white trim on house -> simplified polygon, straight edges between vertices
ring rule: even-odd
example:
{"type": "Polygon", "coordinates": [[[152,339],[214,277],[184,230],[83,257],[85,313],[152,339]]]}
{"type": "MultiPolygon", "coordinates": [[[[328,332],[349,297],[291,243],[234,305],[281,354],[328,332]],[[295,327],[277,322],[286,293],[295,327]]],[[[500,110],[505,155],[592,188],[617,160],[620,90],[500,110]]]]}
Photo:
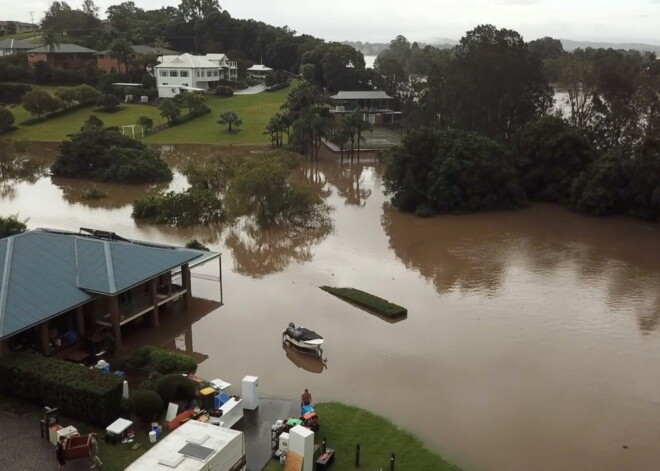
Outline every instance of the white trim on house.
{"type": "Polygon", "coordinates": [[[179,94],[183,90],[198,90],[203,91],[212,90],[220,80],[237,80],[237,67],[228,61],[224,54],[212,54],[210,58],[206,56],[196,56],[187,53],[179,55],[166,55],[158,58],[159,62],[154,68],[154,73],[157,81],[157,85],[160,98],[169,98],[179,94]]]}

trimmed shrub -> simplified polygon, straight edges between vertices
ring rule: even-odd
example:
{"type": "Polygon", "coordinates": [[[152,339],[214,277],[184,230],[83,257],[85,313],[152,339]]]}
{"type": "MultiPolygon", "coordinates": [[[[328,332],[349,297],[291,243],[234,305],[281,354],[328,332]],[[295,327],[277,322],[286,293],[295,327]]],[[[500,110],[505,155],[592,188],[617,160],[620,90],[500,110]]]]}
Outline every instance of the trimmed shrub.
{"type": "Polygon", "coordinates": [[[384,299],[354,288],[337,288],[326,286],[321,286],[321,289],[340,298],[366,308],[386,317],[395,319],[407,315],[407,309],[392,303],[384,299]]]}
{"type": "Polygon", "coordinates": [[[13,113],[8,109],[0,106],[0,133],[8,131],[14,128],[13,124],[15,120],[13,113]]]}
{"type": "Polygon", "coordinates": [[[137,417],[146,423],[149,423],[160,418],[165,408],[165,403],[159,394],[154,391],[148,390],[136,390],[129,396],[132,403],[132,408],[137,417]]]}
{"type": "Polygon", "coordinates": [[[147,345],[139,348],[134,352],[128,360],[128,364],[133,367],[143,368],[147,368],[162,374],[175,373],[186,373],[193,372],[197,366],[193,358],[185,354],[159,348],[147,345]]]}
{"type": "Polygon", "coordinates": [[[120,410],[122,395],[123,380],[118,376],[53,358],[44,357],[35,353],[26,352],[0,358],[0,391],[7,393],[45,405],[59,408],[62,413],[89,423],[106,425],[116,418],[120,410]]]}
{"type": "Polygon", "coordinates": [[[213,91],[214,96],[225,97],[230,97],[234,95],[234,91],[231,87],[222,85],[218,85],[213,91]]]}
{"type": "Polygon", "coordinates": [[[204,245],[196,239],[193,239],[186,243],[185,247],[188,248],[198,250],[209,251],[209,248],[204,245]]]}
{"type": "Polygon", "coordinates": [[[149,390],[154,391],[156,383],[160,377],[162,377],[163,376],[159,373],[154,371],[153,370],[147,379],[146,379],[139,385],[139,389],[149,390]]]}
{"type": "Polygon", "coordinates": [[[177,403],[183,401],[189,401],[195,398],[196,392],[196,386],[191,380],[184,376],[179,374],[171,374],[169,375],[165,375],[158,379],[155,385],[155,390],[160,396],[166,404],[170,402],[177,403]]]}

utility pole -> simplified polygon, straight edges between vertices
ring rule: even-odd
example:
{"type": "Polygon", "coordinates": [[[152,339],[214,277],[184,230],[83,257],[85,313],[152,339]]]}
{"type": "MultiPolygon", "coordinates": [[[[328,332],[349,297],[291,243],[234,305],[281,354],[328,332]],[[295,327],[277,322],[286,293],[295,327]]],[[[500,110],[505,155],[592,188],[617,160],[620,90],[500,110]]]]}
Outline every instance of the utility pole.
{"type": "Polygon", "coordinates": [[[36,37],[36,28],[33,27],[35,26],[34,19],[34,12],[32,11],[30,11],[31,19],[31,23],[33,31],[33,38],[36,37]]]}

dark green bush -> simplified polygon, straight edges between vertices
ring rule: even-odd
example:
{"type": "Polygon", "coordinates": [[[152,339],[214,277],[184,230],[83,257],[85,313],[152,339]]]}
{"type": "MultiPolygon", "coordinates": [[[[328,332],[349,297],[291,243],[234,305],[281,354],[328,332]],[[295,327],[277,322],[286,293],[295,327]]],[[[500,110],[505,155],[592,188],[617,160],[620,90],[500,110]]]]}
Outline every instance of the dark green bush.
{"type": "Polygon", "coordinates": [[[134,201],[132,217],[138,219],[150,219],[159,224],[169,224],[177,226],[190,226],[208,224],[223,221],[225,214],[222,202],[213,191],[205,189],[190,188],[183,192],[176,193],[172,191],[144,197],[134,201]]]}
{"type": "Polygon", "coordinates": [[[148,378],[143,381],[139,386],[139,389],[150,390],[155,390],[155,387],[156,383],[161,376],[162,378],[162,374],[158,373],[159,372],[152,371],[148,378]]]}
{"type": "Polygon", "coordinates": [[[209,251],[209,248],[204,245],[196,239],[193,239],[186,243],[185,247],[187,248],[206,251],[209,251]]]}
{"type": "Polygon", "coordinates": [[[170,375],[165,375],[158,379],[155,385],[155,390],[160,396],[166,404],[170,402],[191,401],[195,396],[197,391],[194,383],[185,376],[178,374],[168,374],[170,375]]]}
{"type": "Polygon", "coordinates": [[[93,127],[73,135],[69,141],[64,141],[60,146],[58,155],[51,168],[52,173],[57,176],[77,178],[88,178],[105,181],[115,181],[121,183],[148,183],[160,181],[168,181],[172,179],[172,172],[157,150],[150,149],[142,142],[123,135],[115,128],[99,128],[93,127]]]}
{"type": "Polygon", "coordinates": [[[185,354],[162,349],[147,345],[139,348],[134,352],[128,360],[128,364],[133,367],[143,368],[147,368],[162,374],[175,373],[186,373],[193,372],[197,366],[193,358],[185,354]]]}
{"type": "Polygon", "coordinates": [[[389,302],[386,300],[357,289],[351,288],[337,288],[326,286],[321,286],[321,289],[338,297],[366,308],[384,316],[390,318],[398,318],[407,315],[407,309],[389,302]]]}
{"type": "Polygon", "coordinates": [[[129,396],[132,403],[132,408],[135,414],[144,422],[149,423],[160,418],[165,408],[165,403],[159,394],[154,391],[148,390],[136,390],[129,396]]]}
{"type": "Polygon", "coordinates": [[[0,391],[7,393],[45,405],[58,408],[62,413],[89,423],[105,425],[114,420],[120,411],[123,381],[120,377],[94,369],[88,369],[76,364],[42,356],[38,354],[25,352],[0,358],[0,391]]]}
{"type": "Polygon", "coordinates": [[[225,97],[230,97],[234,95],[234,93],[233,89],[229,86],[219,85],[213,90],[213,94],[216,96],[225,97]]]}

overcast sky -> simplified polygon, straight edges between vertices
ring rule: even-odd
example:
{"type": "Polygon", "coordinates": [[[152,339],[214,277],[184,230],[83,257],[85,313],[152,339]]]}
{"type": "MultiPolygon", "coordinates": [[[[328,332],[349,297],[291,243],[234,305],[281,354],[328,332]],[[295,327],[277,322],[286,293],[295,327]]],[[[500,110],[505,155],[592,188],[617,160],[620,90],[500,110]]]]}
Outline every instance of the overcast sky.
{"type": "MultiPolygon", "coordinates": [[[[369,42],[387,42],[398,34],[402,34],[410,40],[431,41],[437,38],[460,39],[464,32],[479,24],[488,23],[518,31],[527,40],[548,36],[564,39],[617,42],[643,42],[660,45],[660,0],[399,0],[220,0],[220,5],[236,18],[251,18],[278,26],[288,26],[299,33],[306,33],[330,40],[347,40],[369,42]]],[[[29,22],[31,10],[36,20],[42,19],[44,9],[50,4],[50,0],[0,0],[0,18],[29,22]]],[[[136,4],[146,9],[179,4],[180,0],[135,0],[136,4]]],[[[121,2],[111,0],[95,0],[103,13],[109,5],[121,2]]],[[[82,0],[70,0],[68,4],[75,8],[81,6],[82,0]]]]}

